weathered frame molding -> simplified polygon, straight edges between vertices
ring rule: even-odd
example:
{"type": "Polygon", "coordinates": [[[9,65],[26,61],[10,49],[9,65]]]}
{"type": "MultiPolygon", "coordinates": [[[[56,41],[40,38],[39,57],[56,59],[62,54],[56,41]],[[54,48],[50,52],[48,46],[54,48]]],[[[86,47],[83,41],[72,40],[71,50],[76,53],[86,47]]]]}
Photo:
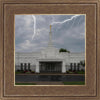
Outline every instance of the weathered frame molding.
{"type": "Polygon", "coordinates": [[[100,33],[99,35],[100,29],[99,30],[100,21],[99,23],[100,19],[99,21],[100,12],[99,14],[100,10],[100,0],[79,0],[81,1],[75,0],[70,1],[68,0],[61,0],[63,1],[57,0],[47,0],[49,1],[43,0],[39,1],[33,0],[23,0],[25,1],[21,0],[1,0],[0,3],[0,69],[3,69],[1,70],[0,71],[0,93],[1,91],[0,95],[0,99],[3,100],[17,100],[15,99],[19,100],[23,99],[28,100],[32,100],[32,99],[36,100],[40,99],[41,100],[52,100],[56,99],[57,100],[62,100],[60,99],[65,100],[65,99],[68,100],[74,100],[72,99],[81,100],[81,99],[84,100],[82,99],[87,100],[100,100],[100,85],[99,87],[100,81],[100,67],[99,69],[100,64],[99,63],[100,59],[99,54],[100,56],[100,33]],[[96,59],[97,70],[96,77],[97,81],[96,88],[97,86],[96,96],[91,96],[83,97],[85,96],[70,97],[62,96],[58,97],[60,96],[56,97],[55,96],[49,97],[51,96],[45,97],[41,97],[43,96],[39,97],[40,96],[35,97],[27,96],[29,97],[20,97],[16,96],[18,97],[14,96],[10,97],[4,96],[4,79],[3,81],[4,76],[3,73],[5,72],[1,71],[5,68],[3,68],[4,66],[4,62],[3,64],[4,58],[4,42],[2,41],[6,41],[4,39],[4,13],[4,4],[32,4],[30,3],[37,4],[41,4],[39,5],[44,4],[66,4],[66,3],[70,4],[74,3],[75,4],[95,4],[97,5],[96,9],[97,13],[96,11],[97,14],[96,19],[97,17],[96,28],[97,33],[96,38],[96,55],[97,61],[96,59]]]}

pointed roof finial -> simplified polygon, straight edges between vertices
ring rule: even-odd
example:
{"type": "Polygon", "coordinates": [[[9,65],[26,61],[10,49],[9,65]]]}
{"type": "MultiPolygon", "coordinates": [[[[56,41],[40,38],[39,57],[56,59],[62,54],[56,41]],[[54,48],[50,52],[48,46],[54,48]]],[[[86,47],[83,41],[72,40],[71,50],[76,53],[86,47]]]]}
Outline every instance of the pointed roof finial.
{"type": "Polygon", "coordinates": [[[51,33],[51,29],[52,25],[50,25],[50,31],[51,33]]]}

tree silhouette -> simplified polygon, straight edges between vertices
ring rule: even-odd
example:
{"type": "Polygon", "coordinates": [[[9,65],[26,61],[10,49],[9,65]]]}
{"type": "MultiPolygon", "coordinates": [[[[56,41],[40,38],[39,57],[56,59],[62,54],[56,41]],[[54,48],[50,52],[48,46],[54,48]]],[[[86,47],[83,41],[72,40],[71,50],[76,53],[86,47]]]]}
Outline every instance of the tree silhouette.
{"type": "Polygon", "coordinates": [[[66,52],[70,53],[71,52],[66,49],[62,48],[58,51],[61,52],[66,52]]]}

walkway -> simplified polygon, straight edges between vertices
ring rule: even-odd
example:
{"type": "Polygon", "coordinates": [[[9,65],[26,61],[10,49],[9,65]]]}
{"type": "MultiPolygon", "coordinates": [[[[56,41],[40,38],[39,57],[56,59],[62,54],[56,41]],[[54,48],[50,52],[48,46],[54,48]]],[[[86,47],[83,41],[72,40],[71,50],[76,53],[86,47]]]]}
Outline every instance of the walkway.
{"type": "Polygon", "coordinates": [[[35,85],[65,85],[61,82],[33,82],[37,84],[35,85]]]}

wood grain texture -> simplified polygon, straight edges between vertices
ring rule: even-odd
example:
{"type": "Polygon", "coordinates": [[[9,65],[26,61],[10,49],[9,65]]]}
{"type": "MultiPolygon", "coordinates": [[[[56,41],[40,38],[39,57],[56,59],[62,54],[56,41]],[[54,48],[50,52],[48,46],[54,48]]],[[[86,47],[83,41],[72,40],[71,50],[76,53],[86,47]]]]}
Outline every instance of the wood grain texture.
{"type": "Polygon", "coordinates": [[[20,97],[15,98],[17,97],[10,98],[12,97],[9,98],[5,97],[1,99],[4,100],[100,100],[100,99],[98,99],[94,97],[89,97],[91,98],[87,97],[73,97],[75,98],[69,97],[22,97],[24,98],[20,97]]]}
{"type": "MultiPolygon", "coordinates": [[[[2,95],[4,92],[4,97],[3,95],[2,100],[23,100],[21,99],[28,100],[76,100],[100,100],[100,85],[99,87],[100,81],[100,56],[100,30],[99,26],[100,26],[99,18],[100,14],[100,3],[98,3],[98,0],[79,0],[81,1],[75,0],[47,0],[40,0],[42,1],[34,0],[2,0],[2,3],[0,3],[1,8],[2,8],[1,4],[4,4],[4,52],[4,77],[4,84],[1,84],[3,88],[2,91],[2,95]],[[87,20],[86,24],[87,28],[86,37],[86,86],[52,86],[42,86],[44,87],[36,86],[27,86],[29,87],[14,86],[14,14],[70,14],[68,13],[73,14],[87,14],[87,20]],[[30,4],[28,3],[44,3],[42,4],[30,4]],[[98,17],[95,15],[97,13],[98,17]],[[69,4],[64,4],[64,3],[68,3],[69,4]],[[97,19],[97,24],[96,21],[96,17],[97,19]],[[50,4],[53,3],[55,4],[50,4]]],[[[2,11],[0,8],[0,18],[1,16],[0,23],[0,54],[2,54],[3,52],[3,26],[3,18],[2,11]]],[[[3,71],[2,63],[1,61],[0,63],[0,67],[3,71]]],[[[3,55],[0,55],[0,59],[1,59],[3,55]]],[[[1,74],[2,79],[3,81],[3,77],[1,74]]]]}
{"type": "Polygon", "coordinates": [[[3,8],[1,0],[0,2],[0,98],[2,98],[2,92],[3,94],[2,89],[3,86],[2,81],[2,75],[3,71],[2,73],[3,69],[2,71],[3,67],[3,8]]]}
{"type": "Polygon", "coordinates": [[[94,3],[96,3],[100,0],[1,0],[5,3],[20,3],[18,4],[23,3],[29,3],[27,4],[32,3],[37,3],[41,4],[48,3],[48,4],[53,3],[54,4],[55,3],[59,4],[64,3],[62,4],[69,3],[75,3],[79,4],[84,3],[86,4],[91,3],[89,4],[94,3]]]}
{"type": "Polygon", "coordinates": [[[95,96],[96,94],[96,66],[96,30],[95,21],[96,17],[95,13],[96,9],[96,5],[94,4],[82,4],[84,5],[76,4],[75,5],[69,4],[19,4],[21,5],[15,4],[5,4],[4,9],[4,18],[5,22],[4,33],[5,41],[4,48],[5,48],[4,52],[5,56],[4,69],[4,82],[5,88],[4,95],[7,96],[13,96],[11,95],[19,96],[17,95],[24,96],[95,96]],[[24,86],[24,88],[20,86],[17,87],[17,86],[14,87],[14,65],[14,14],[86,14],[86,24],[87,28],[86,33],[86,86],[27,86],[29,87],[24,86]],[[91,11],[92,9],[92,13],[91,11]],[[10,26],[9,24],[10,22],[10,26]],[[10,56],[10,60],[9,58],[10,56]],[[28,91],[25,91],[26,90],[28,91]]]}
{"type": "Polygon", "coordinates": [[[100,100],[100,2],[99,0],[97,11],[98,9],[98,13],[97,18],[98,19],[97,24],[97,32],[98,30],[97,39],[97,94],[98,100],[100,100]]]}

